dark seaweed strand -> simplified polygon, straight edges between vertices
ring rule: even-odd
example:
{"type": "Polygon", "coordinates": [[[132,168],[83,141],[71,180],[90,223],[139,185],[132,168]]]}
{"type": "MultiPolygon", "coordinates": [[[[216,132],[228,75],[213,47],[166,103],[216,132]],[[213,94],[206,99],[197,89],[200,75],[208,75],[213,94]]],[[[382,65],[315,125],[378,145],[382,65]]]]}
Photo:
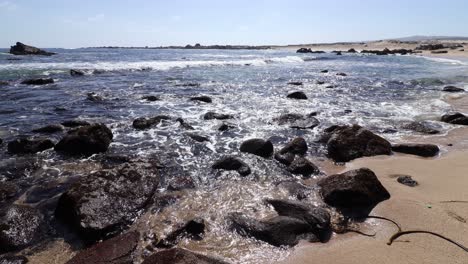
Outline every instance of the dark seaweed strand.
{"type": "Polygon", "coordinates": [[[455,241],[437,233],[429,231],[417,230],[411,230],[409,231],[404,231],[398,232],[393,235],[392,236],[387,243],[387,245],[391,245],[392,244],[394,240],[403,235],[414,233],[421,233],[430,234],[436,236],[445,240],[459,247],[465,251],[466,252],[468,252],[468,248],[455,241]]]}
{"type": "Polygon", "coordinates": [[[343,231],[348,232],[353,232],[364,236],[371,237],[375,237],[376,235],[376,233],[372,234],[367,234],[361,231],[352,229],[346,229],[343,231]]]}
{"type": "Polygon", "coordinates": [[[368,216],[365,218],[371,218],[384,220],[388,221],[392,223],[396,226],[397,226],[398,230],[398,232],[401,232],[402,230],[400,225],[395,221],[391,219],[385,217],[377,216],[368,216]]]}

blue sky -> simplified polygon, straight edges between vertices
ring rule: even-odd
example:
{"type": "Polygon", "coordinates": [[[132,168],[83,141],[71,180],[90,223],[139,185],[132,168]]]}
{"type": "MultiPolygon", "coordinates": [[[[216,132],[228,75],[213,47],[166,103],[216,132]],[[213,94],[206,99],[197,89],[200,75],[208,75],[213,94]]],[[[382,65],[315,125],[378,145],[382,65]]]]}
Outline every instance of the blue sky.
{"type": "Polygon", "coordinates": [[[41,47],[77,47],[111,45],[128,46],[138,46],[181,45],[198,43],[205,44],[295,44],[321,42],[372,40],[417,35],[446,35],[468,36],[468,0],[447,0],[443,1],[427,0],[273,0],[239,0],[233,1],[211,0],[161,0],[155,1],[145,0],[83,0],[79,1],[61,0],[0,0],[0,47],[8,47],[18,41],[29,43],[41,47]]]}

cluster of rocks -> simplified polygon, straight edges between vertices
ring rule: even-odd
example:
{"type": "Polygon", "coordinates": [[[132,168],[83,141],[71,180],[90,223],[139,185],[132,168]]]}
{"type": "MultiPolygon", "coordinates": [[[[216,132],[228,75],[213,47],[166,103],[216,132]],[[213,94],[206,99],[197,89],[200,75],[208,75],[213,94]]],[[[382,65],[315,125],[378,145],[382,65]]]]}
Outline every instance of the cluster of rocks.
{"type": "Polygon", "coordinates": [[[391,50],[387,48],[386,48],[382,50],[362,50],[361,53],[365,53],[379,55],[393,55],[398,54],[403,55],[412,54],[413,52],[413,50],[407,49],[395,49],[391,50]]]}
{"type": "Polygon", "coordinates": [[[301,48],[297,50],[296,53],[317,53],[315,54],[325,53],[325,51],[314,51],[310,48],[301,48]]]}
{"type": "Polygon", "coordinates": [[[456,43],[449,43],[445,44],[437,43],[435,44],[424,44],[417,47],[416,46],[416,50],[435,51],[435,50],[446,49],[452,49],[463,48],[464,46],[460,44],[456,43]]]}

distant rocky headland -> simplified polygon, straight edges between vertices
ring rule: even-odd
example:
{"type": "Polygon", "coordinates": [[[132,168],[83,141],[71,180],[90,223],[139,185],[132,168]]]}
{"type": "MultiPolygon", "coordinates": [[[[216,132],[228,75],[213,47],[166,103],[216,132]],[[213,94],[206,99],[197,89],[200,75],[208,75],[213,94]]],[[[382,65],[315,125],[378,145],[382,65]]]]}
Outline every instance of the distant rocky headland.
{"type": "Polygon", "coordinates": [[[239,45],[203,45],[196,43],[198,44],[193,45],[179,46],[167,46],[151,47],[147,46],[141,47],[128,47],[110,46],[92,47],[95,48],[102,48],[123,49],[212,49],[235,50],[261,50],[270,49],[274,47],[272,46],[263,45],[261,46],[239,45]]]}

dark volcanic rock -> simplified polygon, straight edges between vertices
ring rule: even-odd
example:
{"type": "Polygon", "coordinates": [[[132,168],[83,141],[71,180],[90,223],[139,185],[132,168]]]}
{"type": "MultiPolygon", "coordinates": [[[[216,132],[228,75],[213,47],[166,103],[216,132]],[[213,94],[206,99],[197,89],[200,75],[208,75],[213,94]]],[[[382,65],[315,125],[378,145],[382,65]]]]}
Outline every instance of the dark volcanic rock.
{"type": "Polygon", "coordinates": [[[281,188],[287,191],[289,195],[298,199],[298,200],[302,200],[308,197],[312,193],[312,189],[298,182],[294,181],[282,181],[274,184],[279,188],[281,188]]]}
{"type": "Polygon", "coordinates": [[[345,73],[338,73],[335,75],[340,76],[347,76],[347,74],[345,73]]]}
{"type": "Polygon", "coordinates": [[[88,122],[83,120],[69,120],[61,123],[63,126],[73,128],[81,126],[87,126],[92,124],[88,122]]]}
{"type": "Polygon", "coordinates": [[[310,115],[292,114],[283,114],[278,118],[276,120],[279,125],[287,125],[291,128],[302,129],[312,129],[319,125],[319,121],[314,117],[310,115]]]}
{"type": "Polygon", "coordinates": [[[68,134],[63,137],[55,147],[55,151],[61,152],[72,155],[91,155],[97,153],[106,152],[113,138],[112,131],[108,127],[103,124],[92,124],[94,125],[85,126],[69,131],[68,134]]]}
{"type": "Polygon", "coordinates": [[[313,174],[317,174],[320,170],[314,164],[307,159],[303,157],[301,157],[294,159],[294,160],[288,167],[288,171],[292,173],[293,174],[297,174],[302,175],[305,177],[307,177],[313,174]]]}
{"type": "Polygon", "coordinates": [[[211,257],[192,252],[184,249],[178,248],[170,249],[158,252],[146,258],[142,264],[229,264],[223,261],[216,258],[211,257]]]}
{"type": "Polygon", "coordinates": [[[294,92],[287,95],[287,98],[301,100],[306,100],[308,99],[306,95],[305,94],[305,93],[298,91],[296,92],[294,92]]]}
{"type": "Polygon", "coordinates": [[[299,86],[303,85],[303,82],[297,81],[292,81],[287,83],[289,84],[287,85],[292,85],[299,86]]]}
{"type": "Polygon", "coordinates": [[[147,129],[157,125],[161,123],[162,120],[169,120],[172,118],[171,117],[164,115],[161,115],[157,116],[148,118],[142,117],[143,118],[138,118],[134,120],[132,126],[137,129],[144,130],[142,129],[147,129]]]}
{"type": "Polygon", "coordinates": [[[102,170],[81,178],[71,186],[71,188],[60,197],[55,214],[60,219],[66,224],[78,231],[79,235],[87,239],[88,243],[104,237],[111,236],[127,227],[140,211],[146,207],[154,194],[159,184],[159,176],[156,165],[149,162],[136,161],[131,163],[126,163],[111,170],[102,170]]]}
{"type": "Polygon", "coordinates": [[[40,152],[54,147],[54,143],[49,139],[39,138],[19,138],[17,139],[12,141],[8,143],[8,152],[12,154],[32,154],[40,152]]]}
{"type": "Polygon", "coordinates": [[[380,155],[390,155],[392,151],[391,148],[391,144],[383,138],[374,134],[358,125],[351,126],[338,126],[333,129],[330,134],[331,135],[327,143],[328,156],[337,162],[347,162],[360,157],[380,155]]]}
{"type": "Polygon", "coordinates": [[[139,233],[136,231],[132,231],[104,241],[84,250],[80,252],[67,262],[67,264],[91,264],[89,263],[98,264],[130,264],[134,263],[134,258],[133,254],[138,244],[139,238],[139,233]]]}
{"type": "Polygon", "coordinates": [[[143,100],[149,101],[151,102],[158,101],[161,99],[157,96],[151,95],[147,96],[143,96],[142,99],[143,100]]]}
{"type": "Polygon", "coordinates": [[[212,103],[212,99],[210,97],[206,96],[196,96],[198,97],[193,97],[189,99],[192,101],[198,101],[208,103],[212,103]]]}
{"type": "Polygon", "coordinates": [[[357,51],[353,48],[350,49],[346,52],[351,53],[356,53],[357,51]]]}
{"type": "Polygon", "coordinates": [[[54,80],[51,78],[47,78],[45,79],[42,78],[38,79],[30,79],[22,81],[21,84],[32,85],[43,85],[50,84],[54,83],[54,80]]]}
{"type": "Polygon", "coordinates": [[[185,238],[189,238],[195,240],[201,240],[203,235],[205,231],[205,220],[200,218],[196,218],[189,221],[169,234],[166,238],[157,243],[155,246],[161,248],[168,248],[176,246],[181,239],[185,238]]]}
{"type": "Polygon", "coordinates": [[[238,172],[241,176],[246,176],[250,174],[251,170],[249,166],[239,158],[232,156],[226,156],[219,160],[214,163],[212,167],[213,169],[234,170],[238,172]]]}
{"type": "Polygon", "coordinates": [[[18,187],[14,184],[10,182],[0,182],[0,203],[4,201],[14,197],[18,192],[19,191],[18,187]]]}
{"type": "Polygon", "coordinates": [[[220,120],[232,119],[234,117],[231,115],[225,114],[221,114],[213,112],[207,112],[203,117],[203,119],[207,120],[211,120],[215,119],[220,120]]]}
{"type": "Polygon", "coordinates": [[[179,122],[180,126],[185,129],[188,130],[194,130],[194,127],[187,123],[181,118],[177,118],[176,121],[179,122]]]}
{"type": "Polygon", "coordinates": [[[309,48],[301,48],[297,50],[296,53],[316,53],[320,54],[321,53],[326,53],[323,51],[314,51],[309,48]]]}
{"type": "Polygon", "coordinates": [[[403,129],[407,129],[410,130],[424,134],[436,134],[440,133],[440,131],[431,127],[430,125],[424,122],[417,122],[415,121],[402,126],[403,129]]]}
{"type": "Polygon", "coordinates": [[[446,114],[441,117],[441,121],[444,122],[452,124],[461,125],[468,125],[468,118],[466,115],[456,112],[458,113],[452,113],[446,114]]]}
{"type": "Polygon", "coordinates": [[[266,158],[271,157],[274,151],[273,145],[271,141],[267,140],[266,141],[262,139],[254,138],[255,139],[250,139],[243,142],[240,147],[240,151],[243,152],[249,153],[266,158]]]}
{"type": "Polygon", "coordinates": [[[202,136],[192,133],[187,133],[186,135],[192,139],[193,140],[201,143],[204,142],[208,142],[211,140],[208,137],[202,136]]]}
{"type": "Polygon", "coordinates": [[[410,187],[414,187],[418,185],[418,182],[411,178],[413,177],[406,175],[402,175],[397,178],[397,180],[398,182],[404,185],[406,185],[410,187]]]}
{"type": "Polygon", "coordinates": [[[317,184],[321,188],[320,193],[326,203],[334,207],[343,208],[369,207],[373,207],[379,203],[390,198],[390,195],[372,171],[366,168],[361,168],[361,169],[349,171],[341,174],[332,175],[320,180],[317,184]]]}
{"type": "Polygon", "coordinates": [[[274,155],[274,158],[281,163],[288,166],[293,162],[295,158],[295,154],[290,152],[287,152],[283,153],[279,152],[274,155]]]}
{"type": "Polygon", "coordinates": [[[298,138],[295,138],[284,147],[280,150],[280,153],[291,153],[299,155],[305,155],[308,149],[307,143],[306,143],[305,139],[301,137],[296,137],[298,138]]]}
{"type": "Polygon", "coordinates": [[[437,145],[429,144],[397,144],[392,146],[392,151],[397,152],[416,155],[424,157],[431,157],[436,156],[439,152],[439,148],[437,145]]]}
{"type": "Polygon", "coordinates": [[[43,216],[35,209],[31,207],[22,205],[11,205],[2,215],[0,218],[0,254],[6,252],[21,249],[36,243],[42,239],[46,232],[43,216]]]}
{"type": "Polygon", "coordinates": [[[87,93],[87,100],[94,102],[97,102],[104,101],[104,98],[96,93],[94,92],[89,92],[91,93],[87,93]]]}
{"type": "Polygon", "coordinates": [[[20,42],[17,42],[15,46],[11,46],[10,51],[11,54],[18,55],[43,55],[48,56],[56,54],[54,53],[45,51],[35,47],[26,45],[20,42]]]}
{"type": "Polygon", "coordinates": [[[32,132],[39,133],[54,133],[61,132],[65,130],[65,128],[63,125],[57,124],[51,124],[53,125],[49,125],[36,129],[32,130],[32,132]]]}
{"type": "Polygon", "coordinates": [[[7,255],[3,255],[1,256],[0,257],[0,264],[24,264],[28,263],[28,259],[26,257],[22,256],[7,255]]]}
{"type": "Polygon", "coordinates": [[[82,70],[78,70],[72,69],[70,71],[70,75],[73,76],[84,76],[85,74],[82,70]]]}
{"type": "Polygon", "coordinates": [[[453,86],[447,86],[443,88],[443,91],[446,92],[453,92],[451,93],[458,92],[462,92],[466,91],[464,89],[453,86]]]}
{"type": "Polygon", "coordinates": [[[328,73],[330,71],[328,70],[321,70],[321,73],[328,73]]]}
{"type": "Polygon", "coordinates": [[[235,128],[235,126],[230,124],[224,123],[223,124],[222,123],[218,129],[218,131],[224,132],[225,131],[235,128]]]}

